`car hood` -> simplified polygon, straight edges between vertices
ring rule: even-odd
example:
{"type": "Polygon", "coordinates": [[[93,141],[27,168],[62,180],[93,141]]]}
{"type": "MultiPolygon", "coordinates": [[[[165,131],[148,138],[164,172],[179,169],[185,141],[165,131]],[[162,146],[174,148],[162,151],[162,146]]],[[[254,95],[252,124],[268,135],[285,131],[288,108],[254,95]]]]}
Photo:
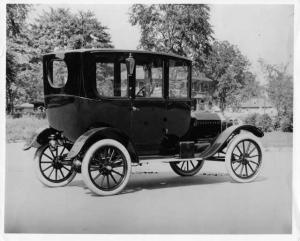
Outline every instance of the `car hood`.
{"type": "Polygon", "coordinates": [[[191,117],[197,120],[218,120],[223,121],[225,120],[224,116],[220,113],[211,112],[205,111],[194,111],[192,112],[191,113],[191,117]]]}

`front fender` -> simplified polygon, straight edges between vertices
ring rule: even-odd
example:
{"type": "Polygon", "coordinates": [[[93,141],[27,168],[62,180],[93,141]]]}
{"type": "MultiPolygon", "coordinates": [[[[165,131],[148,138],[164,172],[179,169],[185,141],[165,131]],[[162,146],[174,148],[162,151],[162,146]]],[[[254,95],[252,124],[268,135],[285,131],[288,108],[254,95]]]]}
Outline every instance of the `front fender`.
{"type": "Polygon", "coordinates": [[[55,133],[55,131],[54,129],[47,126],[45,126],[36,130],[28,140],[25,145],[24,144],[23,150],[29,150],[31,147],[38,148],[42,145],[48,142],[48,136],[53,133],[55,133]]]}
{"type": "Polygon", "coordinates": [[[118,141],[124,145],[127,149],[133,160],[133,162],[138,160],[137,155],[135,151],[135,149],[132,143],[127,135],[119,130],[111,127],[102,127],[100,128],[94,128],[87,131],[78,138],[75,142],[67,156],[66,159],[70,160],[76,157],[82,150],[84,151],[94,143],[99,140],[108,138],[109,139],[113,139],[118,141]]]}
{"type": "Polygon", "coordinates": [[[265,135],[264,134],[261,130],[256,127],[252,125],[235,125],[226,129],[221,133],[210,147],[200,154],[199,158],[207,159],[208,158],[214,156],[217,152],[222,150],[227,141],[233,133],[234,134],[238,134],[241,130],[248,131],[252,133],[256,136],[258,137],[262,137],[265,135]]]}

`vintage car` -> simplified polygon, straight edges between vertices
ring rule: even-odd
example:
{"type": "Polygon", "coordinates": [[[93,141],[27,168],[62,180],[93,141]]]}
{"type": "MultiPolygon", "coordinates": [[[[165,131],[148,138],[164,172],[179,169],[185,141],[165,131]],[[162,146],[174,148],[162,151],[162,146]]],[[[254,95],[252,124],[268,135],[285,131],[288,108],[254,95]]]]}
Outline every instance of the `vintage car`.
{"type": "Polygon", "coordinates": [[[259,139],[264,133],[253,125],[233,125],[228,127],[219,114],[202,111],[194,111],[196,102],[191,97],[192,62],[187,58],[171,54],[142,51],[133,51],[109,49],[85,49],[45,54],[43,58],[43,76],[45,105],[49,126],[37,132],[23,149],[37,148],[34,165],[39,179],[42,183],[50,187],[64,186],[71,182],[77,173],[81,173],[86,186],[94,193],[100,195],[113,195],[121,192],[129,181],[132,165],[159,160],[169,163],[173,171],[180,176],[192,176],[199,172],[205,161],[224,161],[230,177],[237,182],[249,182],[255,179],[261,170],[263,152],[259,139]]]}

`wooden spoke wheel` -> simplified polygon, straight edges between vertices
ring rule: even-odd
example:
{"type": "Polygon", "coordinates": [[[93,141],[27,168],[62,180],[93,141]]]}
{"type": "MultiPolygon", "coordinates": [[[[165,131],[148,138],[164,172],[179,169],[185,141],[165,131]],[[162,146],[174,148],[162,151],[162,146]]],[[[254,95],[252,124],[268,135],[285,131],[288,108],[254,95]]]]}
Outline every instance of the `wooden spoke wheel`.
{"type": "Polygon", "coordinates": [[[82,170],[83,178],[86,184],[90,190],[99,195],[113,195],[121,192],[128,182],[131,171],[131,161],[130,156],[128,152],[124,146],[120,143],[114,140],[109,139],[105,139],[97,142],[90,147],[86,153],[83,160],[82,165],[82,170]]]}
{"type": "Polygon", "coordinates": [[[187,161],[171,162],[170,161],[170,165],[173,171],[177,174],[181,176],[192,176],[198,173],[202,167],[204,163],[204,161],[198,161],[191,160],[187,161]]]}
{"type": "Polygon", "coordinates": [[[235,181],[240,182],[249,182],[254,180],[259,174],[262,167],[262,155],[263,157],[262,147],[257,137],[250,133],[246,133],[237,136],[233,138],[229,145],[225,158],[225,162],[227,170],[229,174],[235,181]]]}
{"type": "Polygon", "coordinates": [[[64,159],[67,155],[69,151],[69,147],[59,145],[57,148],[52,148],[47,144],[40,147],[37,151],[35,157],[35,161],[34,163],[37,176],[40,181],[45,185],[51,187],[58,187],[66,185],[74,179],[76,173],[72,166],[72,161],[67,161],[64,159]]]}

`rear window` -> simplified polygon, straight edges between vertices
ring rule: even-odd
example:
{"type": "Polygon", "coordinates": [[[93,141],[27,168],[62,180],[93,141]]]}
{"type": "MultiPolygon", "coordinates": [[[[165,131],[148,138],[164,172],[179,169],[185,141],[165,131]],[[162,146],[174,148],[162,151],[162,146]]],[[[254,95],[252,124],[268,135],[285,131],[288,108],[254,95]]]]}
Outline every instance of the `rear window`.
{"type": "Polygon", "coordinates": [[[66,85],[68,78],[68,69],[66,64],[64,60],[56,59],[55,59],[50,62],[48,70],[48,80],[50,85],[54,88],[62,88],[66,85]]]}

